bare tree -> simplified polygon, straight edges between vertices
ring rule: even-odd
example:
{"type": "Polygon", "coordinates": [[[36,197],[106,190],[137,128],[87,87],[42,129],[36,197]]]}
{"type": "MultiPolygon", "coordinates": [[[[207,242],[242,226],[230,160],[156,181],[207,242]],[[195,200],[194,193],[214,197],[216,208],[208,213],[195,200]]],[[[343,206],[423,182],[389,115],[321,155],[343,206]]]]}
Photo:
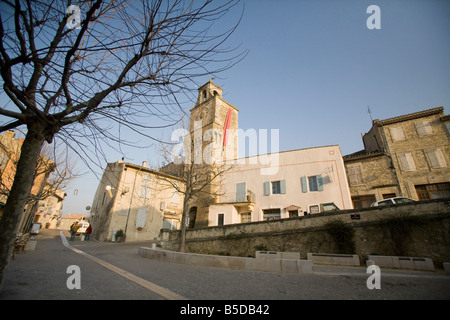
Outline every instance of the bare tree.
{"type": "Polygon", "coordinates": [[[240,60],[246,54],[224,46],[240,21],[221,32],[214,32],[214,23],[219,20],[236,7],[234,0],[227,2],[168,0],[138,0],[134,1],[104,0],[82,1],[75,7],[71,1],[51,0],[3,0],[0,5],[0,70],[3,92],[10,102],[0,107],[0,115],[7,119],[0,124],[0,132],[25,126],[26,134],[17,168],[17,173],[0,224],[0,291],[12,250],[18,223],[32,185],[33,171],[44,141],[51,143],[55,138],[63,141],[88,164],[96,157],[102,157],[101,143],[127,143],[119,133],[126,129],[151,139],[151,129],[172,125],[178,121],[177,114],[181,112],[180,97],[190,97],[190,93],[197,85],[195,79],[226,70],[240,60]]]}
{"type": "Polygon", "coordinates": [[[199,205],[204,207],[212,204],[217,197],[221,196],[220,186],[223,181],[223,174],[232,169],[235,165],[218,159],[214,162],[211,156],[211,163],[196,163],[195,158],[190,156],[194,154],[194,145],[187,143],[185,149],[191,154],[188,156],[185,155],[174,159],[174,155],[170,149],[170,145],[162,145],[161,152],[164,162],[169,164],[162,168],[161,171],[180,177],[185,181],[182,185],[178,181],[162,176],[157,176],[158,180],[164,181],[166,185],[171,186],[175,191],[183,196],[183,202],[181,222],[180,252],[185,252],[186,248],[186,231],[191,207],[199,205]]]}

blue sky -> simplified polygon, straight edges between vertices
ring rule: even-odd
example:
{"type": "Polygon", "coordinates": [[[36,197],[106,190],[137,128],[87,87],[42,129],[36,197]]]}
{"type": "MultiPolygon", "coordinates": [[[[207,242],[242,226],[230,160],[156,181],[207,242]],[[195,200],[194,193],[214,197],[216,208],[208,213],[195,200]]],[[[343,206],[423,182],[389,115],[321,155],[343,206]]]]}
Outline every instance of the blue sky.
{"type": "Polygon", "coordinates": [[[280,150],[286,150],[332,144],[339,144],[344,155],[363,149],[360,133],[370,130],[371,122],[367,109],[369,105],[373,118],[382,119],[440,106],[448,108],[450,100],[450,1],[258,1],[245,1],[245,15],[237,35],[249,52],[247,58],[227,74],[225,79],[217,80],[224,90],[224,98],[241,110],[239,116],[240,128],[280,128],[280,150]],[[365,24],[370,15],[365,12],[370,4],[377,4],[381,10],[381,30],[369,30],[365,24]]]}
{"type": "MultiPolygon", "coordinates": [[[[450,1],[391,0],[387,1],[373,0],[332,1],[318,0],[297,1],[291,0],[248,0],[243,2],[245,9],[242,22],[231,40],[231,44],[238,44],[249,52],[245,60],[216,78],[214,82],[222,87],[225,99],[239,109],[239,127],[243,129],[280,129],[280,151],[319,146],[338,144],[344,155],[363,149],[361,135],[371,128],[371,120],[367,110],[369,105],[373,119],[384,119],[444,105],[446,114],[450,105],[450,1]],[[369,30],[365,24],[370,15],[365,12],[371,4],[378,5],[381,11],[381,29],[369,30]]],[[[64,206],[64,213],[85,212],[84,207],[91,204],[99,180],[89,173],[72,184],[72,188],[80,190],[75,197],[69,189],[64,206]]],[[[139,163],[143,160],[153,161],[153,151],[132,150],[129,156],[139,163]]],[[[240,13],[237,9],[228,19],[235,21],[240,13]]],[[[113,162],[121,158],[118,154],[107,160],[113,162]]]]}
{"type": "MultiPolygon", "coordinates": [[[[239,109],[239,127],[243,129],[280,129],[280,151],[338,144],[344,155],[363,149],[361,135],[371,128],[371,120],[367,110],[369,105],[373,119],[384,119],[444,105],[447,115],[450,103],[450,0],[388,0],[351,0],[346,1],[318,0],[244,0],[245,9],[242,22],[231,39],[230,45],[240,44],[242,49],[249,51],[247,57],[235,67],[216,77],[214,82],[223,88],[223,98],[239,109]],[[381,29],[369,30],[365,24],[370,15],[365,12],[370,5],[377,5],[381,10],[381,29]]],[[[86,213],[85,206],[91,205],[101,175],[87,174],[72,183],[64,204],[64,213],[86,213]],[[74,195],[75,188],[79,194],[74,195]]],[[[154,164],[154,150],[129,150],[127,160],[140,164],[144,159],[154,164]]],[[[227,24],[238,20],[242,6],[227,16],[227,24]]],[[[121,154],[110,152],[107,161],[113,162],[121,158],[121,154]]],[[[194,101],[186,106],[187,111],[193,107],[194,101]]],[[[199,85],[208,82],[207,77],[199,85]]]]}

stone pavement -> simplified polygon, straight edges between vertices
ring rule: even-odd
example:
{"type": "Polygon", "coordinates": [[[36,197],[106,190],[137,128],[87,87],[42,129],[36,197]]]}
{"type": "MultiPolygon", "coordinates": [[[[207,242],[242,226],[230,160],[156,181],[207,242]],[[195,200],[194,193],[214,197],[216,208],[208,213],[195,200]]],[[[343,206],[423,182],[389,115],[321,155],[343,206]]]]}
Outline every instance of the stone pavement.
{"type": "Polygon", "coordinates": [[[77,240],[69,242],[70,248],[64,245],[58,230],[43,230],[37,237],[36,249],[16,255],[16,259],[10,262],[4,289],[0,294],[0,299],[61,300],[83,299],[94,300],[164,300],[171,297],[163,294],[162,288],[176,297],[197,300],[268,300],[377,299],[437,299],[446,300],[450,299],[450,278],[442,271],[432,272],[397,270],[381,270],[381,289],[368,289],[366,283],[368,276],[364,267],[314,266],[314,273],[309,275],[243,271],[166,263],[140,257],[137,250],[141,246],[152,246],[148,243],[117,243],[77,240]],[[81,289],[68,289],[67,280],[72,275],[67,273],[67,268],[73,264],[81,269],[81,289]]]}

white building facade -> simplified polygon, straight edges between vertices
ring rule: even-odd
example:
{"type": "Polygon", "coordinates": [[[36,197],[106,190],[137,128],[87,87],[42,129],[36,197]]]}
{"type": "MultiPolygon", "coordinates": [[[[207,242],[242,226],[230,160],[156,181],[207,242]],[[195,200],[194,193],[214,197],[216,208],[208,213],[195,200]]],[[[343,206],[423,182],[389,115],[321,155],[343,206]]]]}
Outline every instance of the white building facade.
{"type": "Polygon", "coordinates": [[[214,226],[295,217],[307,214],[315,214],[335,208],[341,210],[353,208],[344,163],[339,146],[335,145],[281,152],[274,154],[246,158],[238,160],[231,170],[223,174],[221,186],[221,195],[217,202],[209,207],[209,226],[214,226]],[[267,164],[270,163],[270,171],[267,164]],[[267,161],[269,157],[273,158],[267,161]]]}

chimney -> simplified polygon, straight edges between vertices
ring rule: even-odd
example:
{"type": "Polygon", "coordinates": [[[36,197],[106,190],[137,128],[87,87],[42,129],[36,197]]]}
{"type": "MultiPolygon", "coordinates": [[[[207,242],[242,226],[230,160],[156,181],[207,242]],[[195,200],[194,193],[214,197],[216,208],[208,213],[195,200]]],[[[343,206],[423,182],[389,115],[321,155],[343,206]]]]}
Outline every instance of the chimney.
{"type": "Polygon", "coordinates": [[[5,138],[12,139],[15,137],[15,132],[11,130],[6,130],[4,134],[5,138]]]}
{"type": "Polygon", "coordinates": [[[147,161],[143,161],[142,163],[142,167],[145,167],[146,169],[147,165],[147,161]]]}

